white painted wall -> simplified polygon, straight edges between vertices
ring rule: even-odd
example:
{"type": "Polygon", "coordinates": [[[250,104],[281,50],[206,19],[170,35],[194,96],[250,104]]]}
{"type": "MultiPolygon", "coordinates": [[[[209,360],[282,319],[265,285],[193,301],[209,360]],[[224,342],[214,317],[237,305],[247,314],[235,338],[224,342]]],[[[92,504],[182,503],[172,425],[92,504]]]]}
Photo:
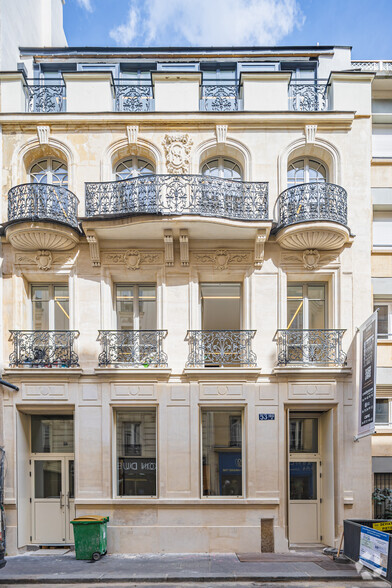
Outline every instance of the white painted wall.
{"type": "Polygon", "coordinates": [[[17,64],[20,60],[19,51],[19,46],[47,46],[66,46],[67,42],[63,28],[63,0],[0,0],[0,71],[16,69],[17,64]]]}

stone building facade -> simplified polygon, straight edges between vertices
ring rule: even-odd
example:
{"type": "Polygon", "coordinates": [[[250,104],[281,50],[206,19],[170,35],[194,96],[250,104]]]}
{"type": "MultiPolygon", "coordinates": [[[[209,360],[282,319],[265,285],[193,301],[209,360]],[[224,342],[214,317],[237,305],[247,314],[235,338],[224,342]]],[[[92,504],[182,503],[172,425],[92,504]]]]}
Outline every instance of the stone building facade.
{"type": "Polygon", "coordinates": [[[6,503],[9,553],[29,545],[72,544],[71,517],[84,514],[107,514],[110,552],[197,552],[287,550],[291,544],[337,544],[345,518],[370,516],[372,507],[371,438],[353,442],[357,431],[359,364],[357,329],[372,312],[372,276],[376,278],[380,256],[387,262],[389,252],[372,253],[372,187],[391,186],[389,161],[372,163],[372,92],[381,76],[388,90],[389,78],[351,60],[349,47],[308,47],[304,48],[176,49],[21,49],[18,69],[0,74],[0,115],[2,150],[2,206],[1,357],[3,377],[19,387],[18,393],[4,387],[0,398],[1,442],[7,451],[6,503]]]}

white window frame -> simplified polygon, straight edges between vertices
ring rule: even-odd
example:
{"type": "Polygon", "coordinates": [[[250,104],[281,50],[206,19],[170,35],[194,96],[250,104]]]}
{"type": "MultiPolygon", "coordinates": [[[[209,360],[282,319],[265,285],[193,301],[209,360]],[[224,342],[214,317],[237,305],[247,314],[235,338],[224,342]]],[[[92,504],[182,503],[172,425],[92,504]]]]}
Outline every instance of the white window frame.
{"type": "Polygon", "coordinates": [[[289,323],[287,311],[288,295],[288,288],[291,286],[299,286],[303,288],[303,330],[309,330],[309,307],[308,286],[323,286],[325,294],[324,301],[325,306],[324,315],[324,329],[328,329],[329,320],[328,305],[328,282],[318,281],[306,281],[302,282],[300,281],[288,280],[286,287],[286,325],[285,329],[290,330],[288,326],[289,323]]]}
{"type": "Polygon", "coordinates": [[[136,177],[140,175],[151,175],[156,173],[155,168],[155,164],[150,160],[148,158],[140,157],[137,155],[130,155],[117,162],[113,170],[114,181],[120,181],[123,179],[118,176],[118,168],[120,165],[130,161],[133,163],[130,167],[130,174],[129,178],[123,178],[128,179],[136,177]],[[139,160],[152,166],[152,171],[149,170],[148,173],[144,174],[144,173],[140,174],[139,170],[146,168],[138,166],[139,160]]]}
{"type": "Polygon", "coordinates": [[[377,337],[378,341],[391,341],[392,339],[392,300],[390,299],[382,299],[374,298],[373,303],[373,308],[376,306],[387,306],[388,308],[388,333],[385,337],[383,336],[379,336],[379,333],[377,333],[377,337]]]}
{"type": "Polygon", "coordinates": [[[52,157],[47,157],[40,159],[36,160],[31,166],[29,170],[29,179],[31,183],[48,184],[54,185],[65,188],[68,188],[69,180],[69,176],[68,167],[67,163],[60,158],[52,157]],[[58,162],[62,164],[65,168],[67,172],[66,180],[65,180],[58,184],[53,181],[53,172],[55,176],[56,175],[53,171],[53,162],[58,162]],[[34,180],[32,169],[37,165],[42,163],[40,162],[46,162],[46,171],[47,181],[45,182],[40,181],[40,182],[34,180]]]}
{"type": "MultiPolygon", "coordinates": [[[[217,157],[212,157],[202,163],[201,168],[201,174],[206,175],[203,170],[208,164],[214,161],[218,160],[218,176],[213,176],[209,175],[206,177],[213,177],[224,178],[224,170],[229,168],[224,167],[224,161],[228,161],[235,166],[237,166],[239,170],[240,178],[233,178],[232,181],[243,181],[243,171],[241,165],[235,160],[225,156],[215,156],[217,157]]],[[[229,177],[225,179],[230,179],[229,177]]]]}
{"type": "Polygon", "coordinates": [[[392,397],[388,397],[376,396],[376,402],[379,400],[387,400],[388,402],[388,423],[379,423],[375,422],[375,425],[377,429],[388,428],[392,428],[392,397]]]}
{"type": "Polygon", "coordinates": [[[117,291],[118,287],[126,287],[133,288],[133,322],[134,328],[131,330],[136,331],[140,330],[139,302],[139,288],[144,287],[155,287],[156,320],[155,330],[159,330],[158,325],[158,288],[156,282],[152,283],[143,282],[141,283],[119,282],[114,284],[114,319],[116,327],[116,330],[119,330],[118,316],[117,309],[117,291]]]}
{"type": "MultiPolygon", "coordinates": [[[[328,182],[328,168],[326,164],[322,161],[316,158],[312,157],[305,156],[303,157],[299,157],[295,159],[288,162],[286,180],[288,188],[296,185],[300,185],[304,183],[310,183],[309,173],[310,165],[310,161],[314,161],[320,165],[325,169],[325,178],[324,182],[328,182]],[[288,174],[290,166],[294,165],[300,161],[304,162],[304,182],[294,183],[290,184],[290,180],[288,174]]],[[[319,181],[316,183],[324,183],[319,181]]],[[[316,180],[312,180],[313,183],[316,180]]]]}
{"type": "Polygon", "coordinates": [[[70,299],[69,284],[66,282],[60,282],[56,283],[30,283],[30,290],[31,326],[31,330],[37,330],[34,325],[34,314],[33,309],[34,305],[33,294],[35,288],[48,288],[49,294],[49,298],[48,302],[49,308],[49,330],[55,330],[55,297],[54,295],[56,286],[66,287],[68,290],[68,303],[69,307],[68,326],[67,330],[71,330],[71,308],[70,299]]]}

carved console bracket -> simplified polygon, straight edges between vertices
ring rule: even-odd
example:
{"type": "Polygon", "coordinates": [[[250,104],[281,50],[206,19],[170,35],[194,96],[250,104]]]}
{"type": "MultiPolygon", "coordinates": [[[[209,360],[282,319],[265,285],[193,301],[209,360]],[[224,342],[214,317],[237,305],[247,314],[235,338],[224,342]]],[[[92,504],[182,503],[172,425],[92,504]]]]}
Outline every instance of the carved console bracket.
{"type": "Polygon", "coordinates": [[[127,137],[128,143],[129,145],[138,143],[137,142],[137,140],[139,129],[138,125],[128,125],[126,129],[127,133],[127,137]]]}
{"type": "Polygon", "coordinates": [[[189,243],[188,232],[185,228],[180,230],[180,235],[179,239],[180,243],[180,259],[181,265],[185,267],[190,265],[189,264],[189,243]]]}
{"type": "Polygon", "coordinates": [[[173,236],[173,231],[168,229],[164,231],[164,243],[165,265],[168,266],[173,266],[174,264],[174,255],[173,236]]]}
{"type": "Polygon", "coordinates": [[[305,137],[306,143],[313,144],[315,141],[316,133],[317,129],[317,125],[306,125],[305,128],[305,137]]]}
{"type": "Polygon", "coordinates": [[[254,263],[255,267],[259,269],[262,268],[264,261],[264,251],[265,243],[267,239],[267,234],[265,230],[258,230],[255,240],[254,263]]]}
{"type": "Polygon", "coordinates": [[[48,126],[37,126],[37,130],[38,140],[40,144],[48,144],[50,131],[50,127],[48,126]]]}
{"type": "Polygon", "coordinates": [[[95,232],[91,229],[86,231],[86,237],[89,245],[90,255],[93,267],[98,267],[101,265],[100,254],[99,242],[95,232]]]}
{"type": "Polygon", "coordinates": [[[216,135],[217,143],[224,143],[226,142],[228,127],[227,125],[216,125],[216,135]]]}

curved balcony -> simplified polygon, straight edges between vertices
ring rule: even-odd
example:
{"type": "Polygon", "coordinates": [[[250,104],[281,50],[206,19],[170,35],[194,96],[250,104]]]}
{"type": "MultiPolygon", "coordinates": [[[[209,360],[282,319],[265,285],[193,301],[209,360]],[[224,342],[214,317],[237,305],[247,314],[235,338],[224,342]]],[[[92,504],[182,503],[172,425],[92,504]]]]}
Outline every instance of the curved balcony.
{"type": "Polygon", "coordinates": [[[115,217],[141,215],[158,215],[163,216],[196,215],[204,217],[213,217],[245,221],[268,220],[268,182],[247,182],[197,175],[173,174],[159,175],[151,174],[114,182],[86,183],[86,217],[115,217]]]}
{"type": "Polygon", "coordinates": [[[295,250],[314,249],[332,250],[341,248],[350,238],[350,232],[347,226],[347,194],[345,189],[335,184],[311,182],[290,187],[280,195],[277,203],[278,214],[277,240],[283,248],[295,250]]]}
{"type": "Polygon", "coordinates": [[[8,193],[8,222],[6,230],[7,237],[14,247],[24,250],[45,249],[64,250],[72,248],[78,242],[78,222],[77,217],[78,199],[71,191],[63,187],[47,184],[29,183],[16,186],[10,189],[8,193]]]}

